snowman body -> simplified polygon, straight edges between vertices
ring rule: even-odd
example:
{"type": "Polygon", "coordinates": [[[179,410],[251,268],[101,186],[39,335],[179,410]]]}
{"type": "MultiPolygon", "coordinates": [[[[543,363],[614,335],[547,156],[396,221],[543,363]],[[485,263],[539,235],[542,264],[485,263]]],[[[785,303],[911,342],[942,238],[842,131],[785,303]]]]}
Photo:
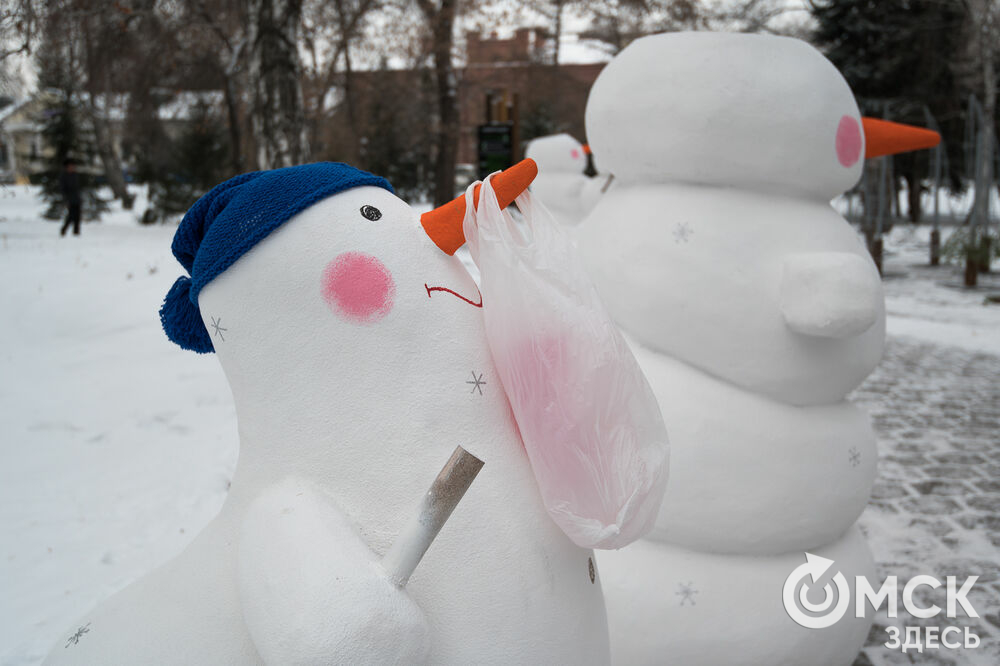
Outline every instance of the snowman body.
{"type": "Polygon", "coordinates": [[[546,514],[487,346],[476,285],[457,259],[438,251],[407,204],[378,187],[357,187],[314,204],[278,228],[203,289],[198,303],[231,387],[238,415],[241,451],[230,494],[220,514],[179,557],[109,599],[80,621],[90,629],[76,645],[55,648],[47,663],[500,663],[604,663],[609,659],[606,616],[592,552],[573,545],[546,514]],[[459,444],[486,464],[403,590],[391,586],[377,566],[445,461],[459,444]]]}
{"type": "Polygon", "coordinates": [[[864,142],[858,110],[848,87],[834,67],[813,48],[798,40],[754,35],[676,33],[639,39],[613,60],[594,84],[587,108],[588,138],[615,182],[579,228],[580,250],[613,317],[625,332],[658,400],[671,436],[671,477],[654,532],[641,545],[601,555],[615,663],[656,663],[668,658],[691,664],[850,664],[865,640],[871,619],[849,613],[833,626],[819,631],[796,625],[782,606],[781,586],[808,552],[830,558],[849,581],[860,574],[877,584],[871,554],[853,524],[865,507],[875,475],[875,438],[866,415],[844,399],[878,364],[884,340],[885,311],[879,274],[853,229],[829,206],[829,199],[851,186],[860,176],[864,142]]]}
{"type": "Polygon", "coordinates": [[[587,177],[584,172],[587,166],[587,156],[583,145],[569,134],[563,133],[534,139],[528,143],[525,153],[526,157],[535,161],[539,171],[531,186],[532,194],[541,201],[561,224],[572,226],[579,224],[599,200],[604,179],[587,177]]]}

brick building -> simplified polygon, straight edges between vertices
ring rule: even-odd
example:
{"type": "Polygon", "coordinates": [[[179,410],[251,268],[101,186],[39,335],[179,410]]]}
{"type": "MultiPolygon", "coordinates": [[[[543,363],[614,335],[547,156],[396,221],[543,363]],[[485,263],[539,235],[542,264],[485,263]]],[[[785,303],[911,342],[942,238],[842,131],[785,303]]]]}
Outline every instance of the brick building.
{"type": "Polygon", "coordinates": [[[469,64],[520,63],[531,61],[541,62],[546,59],[550,46],[550,40],[542,29],[535,28],[521,28],[516,30],[511,38],[505,39],[498,38],[497,33],[493,32],[485,40],[477,31],[467,31],[466,36],[466,59],[469,64]]]}
{"type": "Polygon", "coordinates": [[[498,39],[495,34],[483,39],[476,33],[466,34],[466,66],[461,69],[458,88],[461,125],[457,160],[461,163],[475,163],[477,159],[477,130],[479,125],[489,121],[511,121],[515,123],[515,143],[520,144],[535,136],[566,131],[581,141],[585,140],[584,111],[590,88],[605,64],[567,64],[555,66],[546,63],[551,46],[543,31],[531,28],[518,29],[510,39],[498,39]]]}
{"type": "MultiPolygon", "coordinates": [[[[549,43],[541,30],[520,28],[510,39],[466,34],[466,64],[456,70],[460,122],[457,163],[471,166],[460,169],[460,180],[474,173],[478,158],[478,127],[490,121],[514,123],[515,159],[519,158],[525,142],[537,136],[565,132],[585,141],[584,113],[589,90],[605,63],[587,64],[549,65],[549,43]]],[[[355,71],[351,78],[353,123],[349,122],[347,106],[342,98],[333,104],[334,112],[315,127],[315,158],[341,160],[359,164],[402,182],[431,163],[430,132],[436,105],[432,71],[428,69],[400,70],[355,71]],[[356,125],[358,137],[348,128],[356,125]]]]}

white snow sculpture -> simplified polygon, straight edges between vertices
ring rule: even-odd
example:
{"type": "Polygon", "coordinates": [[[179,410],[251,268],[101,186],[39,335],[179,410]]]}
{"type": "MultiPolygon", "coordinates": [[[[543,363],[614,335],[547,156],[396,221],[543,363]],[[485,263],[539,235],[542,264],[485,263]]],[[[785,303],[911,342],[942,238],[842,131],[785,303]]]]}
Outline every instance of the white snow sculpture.
{"type": "Polygon", "coordinates": [[[537,163],[539,172],[531,186],[531,193],[545,205],[561,224],[571,226],[579,224],[596,204],[600,197],[607,178],[597,177],[591,178],[584,174],[587,163],[587,149],[569,134],[563,133],[537,138],[529,142],[524,155],[537,163]]]}
{"type": "Polygon", "coordinates": [[[831,559],[849,581],[862,574],[877,586],[871,554],[853,524],[865,507],[876,472],[875,438],[866,415],[843,399],[878,364],[884,340],[885,313],[879,274],[855,232],[829,205],[829,199],[853,185],[861,175],[865,138],[861,117],[846,82],[829,61],[804,42],[788,38],[742,34],[672,33],[638,39],[608,64],[592,88],[586,112],[588,138],[615,183],[577,230],[581,250],[610,311],[625,331],[658,399],[672,439],[671,478],[653,535],[621,551],[601,554],[614,661],[619,664],[850,664],[863,643],[871,620],[850,613],[828,629],[807,629],[795,623],[782,606],[782,584],[809,552],[831,559]]]}
{"type": "Polygon", "coordinates": [[[458,259],[439,250],[410,206],[382,188],[366,186],[344,191],[310,205],[267,236],[200,291],[198,303],[232,390],[239,422],[240,457],[229,495],[220,513],[181,555],[107,600],[80,621],[89,629],[74,645],[56,644],[47,664],[85,664],[600,664],[609,661],[605,610],[592,552],[575,546],[547,515],[487,346],[477,287],[458,259]],[[486,464],[406,584],[399,588],[380,565],[456,444],[486,464]]]}

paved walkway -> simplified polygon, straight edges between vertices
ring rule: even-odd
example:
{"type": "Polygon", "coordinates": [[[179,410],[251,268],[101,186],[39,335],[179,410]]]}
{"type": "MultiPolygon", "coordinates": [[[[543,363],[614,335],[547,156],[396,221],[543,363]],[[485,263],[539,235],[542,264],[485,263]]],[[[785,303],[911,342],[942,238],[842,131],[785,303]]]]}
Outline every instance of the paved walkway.
{"type": "MultiPolygon", "coordinates": [[[[900,607],[899,617],[890,620],[883,609],[877,618],[865,649],[854,666],[900,664],[1000,664],[1000,357],[891,337],[882,364],[851,397],[870,413],[879,438],[880,468],[870,504],[861,520],[882,576],[896,574],[901,585],[912,576],[925,573],[940,578],[954,574],[961,584],[968,575],[980,576],[968,599],[982,617],[920,620],[911,617],[900,607]],[[976,650],[936,650],[904,653],[884,647],[887,626],[938,626],[942,629],[949,624],[968,628],[980,636],[982,644],[976,650]]],[[[921,587],[923,607],[933,602],[945,608],[944,587],[934,591],[921,587]]]]}

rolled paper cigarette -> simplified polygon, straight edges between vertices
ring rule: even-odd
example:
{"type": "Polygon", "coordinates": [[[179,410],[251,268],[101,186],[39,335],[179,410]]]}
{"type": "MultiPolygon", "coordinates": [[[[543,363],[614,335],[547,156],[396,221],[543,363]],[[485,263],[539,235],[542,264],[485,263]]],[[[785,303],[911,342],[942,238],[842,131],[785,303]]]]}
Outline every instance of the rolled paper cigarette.
{"type": "Polygon", "coordinates": [[[435,479],[422,501],[415,516],[411,518],[384,556],[381,563],[391,582],[400,587],[404,587],[418,564],[437,535],[484,465],[483,461],[458,446],[435,479]]]}

